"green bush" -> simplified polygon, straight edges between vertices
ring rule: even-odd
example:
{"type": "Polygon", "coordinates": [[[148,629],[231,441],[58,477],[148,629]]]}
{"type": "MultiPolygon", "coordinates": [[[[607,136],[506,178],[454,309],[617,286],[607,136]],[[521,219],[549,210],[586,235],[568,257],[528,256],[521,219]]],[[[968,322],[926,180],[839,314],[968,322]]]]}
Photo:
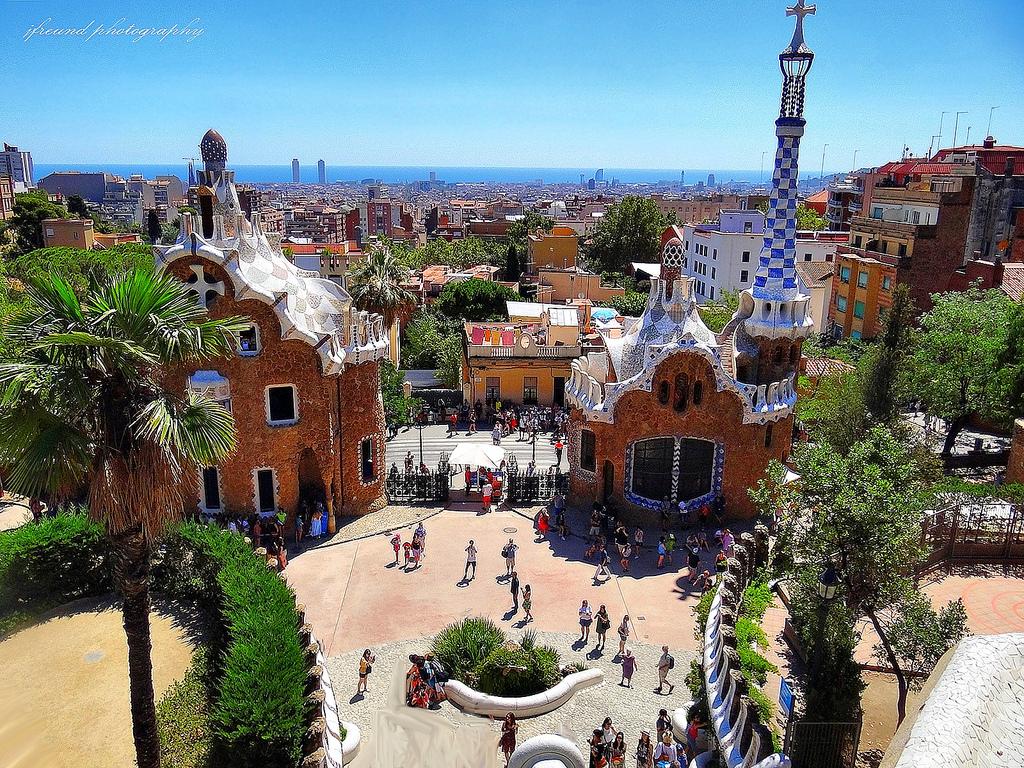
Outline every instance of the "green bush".
{"type": "Polygon", "coordinates": [[[165,768],[205,768],[209,766],[212,738],[210,718],[211,674],[209,655],[204,649],[198,649],[194,655],[191,664],[184,677],[170,686],[157,705],[157,720],[160,743],[161,764],[165,768]]]}
{"type": "Polygon", "coordinates": [[[773,593],[766,580],[758,577],[750,583],[744,591],[742,601],[742,613],[757,622],[761,620],[773,599],[773,593]]]}
{"type": "Polygon", "coordinates": [[[774,722],[775,708],[773,703],[765,693],[755,686],[749,686],[748,693],[749,697],[757,708],[759,716],[759,721],[771,729],[773,734],[773,743],[777,738],[772,727],[774,722]]]}
{"type": "Polygon", "coordinates": [[[558,663],[558,653],[554,649],[544,646],[535,646],[530,651],[514,643],[506,643],[493,651],[478,667],[476,673],[479,690],[494,696],[521,697],[540,693],[557,684],[561,679],[558,663]]]}
{"type": "Polygon", "coordinates": [[[303,696],[307,675],[304,652],[299,643],[294,597],[286,583],[270,570],[240,535],[210,526],[183,524],[169,537],[160,567],[156,571],[157,585],[173,597],[193,599],[216,616],[211,644],[216,666],[210,717],[213,731],[212,762],[230,768],[253,768],[266,765],[289,766],[299,763],[308,707],[303,696]]]}
{"type": "Polygon", "coordinates": [[[478,617],[468,617],[446,627],[437,634],[431,645],[431,651],[446,668],[450,676],[469,685],[475,684],[475,673],[479,665],[496,649],[506,643],[506,634],[489,619],[478,617]]]}
{"type": "Polygon", "coordinates": [[[694,632],[696,639],[700,640],[704,639],[705,630],[714,596],[720,576],[716,578],[716,586],[706,591],[701,597],[697,604],[692,609],[696,618],[694,632]]]}
{"type": "Polygon", "coordinates": [[[109,547],[102,527],[88,518],[84,513],[76,511],[43,518],[38,522],[32,522],[13,530],[0,533],[0,615],[22,610],[30,613],[86,596],[109,592],[112,588],[112,567],[109,547]]]}

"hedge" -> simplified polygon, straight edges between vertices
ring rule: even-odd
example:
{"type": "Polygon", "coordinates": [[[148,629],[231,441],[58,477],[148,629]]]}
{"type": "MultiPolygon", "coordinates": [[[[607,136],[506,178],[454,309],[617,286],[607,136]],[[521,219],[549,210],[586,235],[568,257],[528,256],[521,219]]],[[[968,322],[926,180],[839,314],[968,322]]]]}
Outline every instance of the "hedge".
{"type": "Polygon", "coordinates": [[[305,697],[307,666],[298,635],[298,617],[293,593],[282,579],[265,565],[241,536],[215,527],[184,523],[168,536],[161,564],[156,570],[157,585],[171,596],[194,600],[212,619],[211,649],[214,661],[211,713],[213,735],[212,764],[229,768],[283,767],[299,765],[308,712],[305,697]]]}
{"type": "MultiPolygon", "coordinates": [[[[0,532],[0,619],[16,615],[27,617],[54,606],[87,596],[108,593],[113,589],[110,550],[102,526],[90,520],[83,512],[77,511],[28,523],[16,529],[0,532]]],[[[22,622],[4,622],[5,629],[13,629],[22,622]]]]}

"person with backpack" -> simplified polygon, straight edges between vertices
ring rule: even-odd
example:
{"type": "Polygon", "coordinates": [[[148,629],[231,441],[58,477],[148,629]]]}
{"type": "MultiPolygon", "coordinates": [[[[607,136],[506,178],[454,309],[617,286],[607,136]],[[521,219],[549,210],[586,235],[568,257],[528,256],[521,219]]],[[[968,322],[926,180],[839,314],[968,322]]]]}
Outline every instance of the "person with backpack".
{"type": "Polygon", "coordinates": [[[595,627],[598,640],[595,649],[603,650],[606,642],[606,634],[611,625],[609,616],[605,605],[601,604],[596,615],[596,625],[595,627]]]}
{"type": "Polygon", "coordinates": [[[506,566],[506,576],[511,576],[515,570],[516,562],[516,556],[518,548],[513,539],[510,538],[500,554],[505,558],[506,566]]]}
{"type": "Polygon", "coordinates": [[[669,647],[666,645],[662,645],[662,653],[658,663],[659,685],[655,692],[662,694],[663,686],[668,685],[669,689],[668,693],[671,694],[674,689],[674,685],[669,682],[667,678],[670,671],[674,669],[675,663],[674,657],[669,652],[669,647]]]}

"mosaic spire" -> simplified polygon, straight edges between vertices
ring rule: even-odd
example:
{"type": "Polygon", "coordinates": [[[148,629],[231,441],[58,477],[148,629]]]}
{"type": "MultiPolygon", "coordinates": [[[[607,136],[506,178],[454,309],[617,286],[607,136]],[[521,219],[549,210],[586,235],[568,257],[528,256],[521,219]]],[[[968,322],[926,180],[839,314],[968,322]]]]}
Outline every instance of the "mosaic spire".
{"type": "Polygon", "coordinates": [[[796,16],[796,27],[791,43],[779,56],[780,67],[784,76],[780,114],[776,122],[777,148],[763,245],[754,279],[752,293],[755,298],[776,301],[791,301],[798,294],[798,283],[795,268],[796,214],[798,194],[798,160],[800,139],[804,131],[803,105],[806,73],[810,70],[814,55],[803,40],[803,20],[806,15],[815,13],[816,7],[805,5],[805,0],[798,0],[795,5],[787,9],[787,16],[796,16]]]}

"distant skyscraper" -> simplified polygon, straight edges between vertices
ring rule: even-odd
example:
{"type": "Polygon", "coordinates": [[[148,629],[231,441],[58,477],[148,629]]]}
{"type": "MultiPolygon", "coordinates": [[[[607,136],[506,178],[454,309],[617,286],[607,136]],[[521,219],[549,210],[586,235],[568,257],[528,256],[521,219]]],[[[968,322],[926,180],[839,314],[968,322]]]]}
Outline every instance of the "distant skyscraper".
{"type": "Polygon", "coordinates": [[[602,168],[596,171],[594,177],[595,181],[600,183],[604,181],[604,169],[602,168]]]}
{"type": "Polygon", "coordinates": [[[681,170],[680,175],[680,183],[683,187],[685,184],[685,170],[681,170]]]}
{"type": "Polygon", "coordinates": [[[715,186],[715,176],[713,173],[709,173],[707,180],[707,185],[710,189],[715,186]]]}
{"type": "Polygon", "coordinates": [[[581,173],[580,176],[580,185],[583,186],[585,182],[585,174],[581,173]]]}
{"type": "Polygon", "coordinates": [[[432,182],[436,182],[436,172],[434,171],[430,171],[429,174],[429,181],[432,182]]]}
{"type": "Polygon", "coordinates": [[[17,146],[13,146],[3,143],[3,151],[0,155],[0,175],[7,175],[12,179],[14,192],[20,192],[35,186],[33,164],[30,152],[19,150],[17,146]]]}
{"type": "Polygon", "coordinates": [[[293,183],[298,183],[300,180],[300,167],[299,160],[295,157],[292,161],[292,179],[293,183]]]}
{"type": "Polygon", "coordinates": [[[318,161],[318,180],[320,184],[327,184],[326,174],[326,170],[325,161],[322,159],[318,161]]]}
{"type": "Polygon", "coordinates": [[[189,188],[196,186],[196,182],[195,167],[194,162],[191,158],[188,163],[188,184],[189,188]]]}

